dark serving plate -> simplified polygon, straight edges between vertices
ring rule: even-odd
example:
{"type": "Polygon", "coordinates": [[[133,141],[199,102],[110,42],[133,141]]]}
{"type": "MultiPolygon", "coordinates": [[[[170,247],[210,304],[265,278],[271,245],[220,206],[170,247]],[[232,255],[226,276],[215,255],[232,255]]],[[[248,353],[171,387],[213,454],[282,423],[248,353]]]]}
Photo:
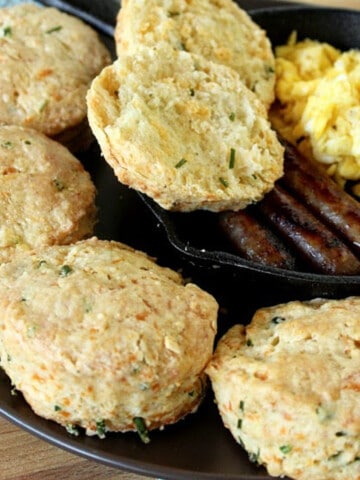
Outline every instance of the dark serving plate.
{"type": "MultiPolygon", "coordinates": [[[[247,323],[257,308],[293,299],[302,299],[316,296],[337,297],[360,292],[360,277],[326,277],[259,267],[225,251],[214,225],[214,215],[204,212],[189,214],[177,214],[164,211],[147,198],[120,184],[101,156],[99,147],[95,144],[80,158],[91,174],[98,191],[99,220],[96,231],[98,238],[119,240],[158,258],[159,263],[182,271],[196,283],[213,294],[220,303],[219,336],[235,323],[247,323]]],[[[59,447],[116,468],[163,479],[250,480],[271,480],[264,469],[251,463],[246,454],[223,426],[210,391],[199,411],[173,426],[151,433],[151,442],[145,446],[135,433],[110,434],[103,440],[82,435],[74,438],[58,425],[35,415],[20,394],[13,397],[9,381],[0,370],[0,414],[30,432],[59,447]]],[[[328,41],[343,48],[360,47],[360,12],[302,7],[286,7],[279,2],[267,0],[238,1],[245,8],[260,7],[250,11],[254,19],[265,28],[276,43],[284,41],[293,29],[297,29],[300,36],[306,35],[328,41]]],[[[119,4],[116,0],[90,2],[83,0],[64,1],[50,0],[42,3],[52,4],[79,15],[106,35],[103,40],[113,49],[111,34],[119,4]]]]}

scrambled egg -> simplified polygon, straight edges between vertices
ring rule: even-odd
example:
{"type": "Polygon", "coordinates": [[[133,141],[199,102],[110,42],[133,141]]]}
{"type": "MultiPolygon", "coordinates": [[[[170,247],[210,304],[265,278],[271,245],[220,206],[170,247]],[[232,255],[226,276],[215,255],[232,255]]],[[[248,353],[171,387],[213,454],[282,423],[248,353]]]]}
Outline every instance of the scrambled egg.
{"type": "Polygon", "coordinates": [[[287,140],[296,145],[303,154],[323,164],[328,174],[332,176],[343,186],[350,180],[354,183],[353,192],[360,197],[360,50],[350,50],[344,53],[328,44],[308,39],[298,42],[294,31],[286,45],[276,48],[276,101],[270,113],[272,124],[287,140]]]}

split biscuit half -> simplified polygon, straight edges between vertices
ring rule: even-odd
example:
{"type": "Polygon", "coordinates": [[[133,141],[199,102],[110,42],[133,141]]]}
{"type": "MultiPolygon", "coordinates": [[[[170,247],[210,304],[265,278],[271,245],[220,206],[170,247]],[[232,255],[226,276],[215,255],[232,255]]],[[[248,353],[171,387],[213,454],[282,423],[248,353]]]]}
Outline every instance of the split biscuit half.
{"type": "Polygon", "coordinates": [[[283,149],[269,123],[265,107],[243,83],[233,69],[208,61],[201,56],[174,49],[166,43],[160,43],[153,47],[139,47],[133,54],[123,54],[110,66],[105,68],[93,82],[87,96],[89,123],[99,143],[105,158],[121,182],[148,195],[165,209],[183,211],[202,209],[217,211],[229,209],[236,210],[258,201],[273,187],[274,183],[283,173],[283,149]]]}

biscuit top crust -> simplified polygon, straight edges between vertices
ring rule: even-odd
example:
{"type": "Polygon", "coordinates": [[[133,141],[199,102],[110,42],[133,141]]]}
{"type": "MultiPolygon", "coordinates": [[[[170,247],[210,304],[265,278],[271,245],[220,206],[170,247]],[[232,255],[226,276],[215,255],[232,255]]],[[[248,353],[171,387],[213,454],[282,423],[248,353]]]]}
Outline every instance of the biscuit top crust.
{"type": "Polygon", "coordinates": [[[159,43],[155,48],[141,47],[133,55],[122,55],[112,66],[105,68],[93,82],[88,94],[88,116],[90,125],[102,149],[105,158],[113,168],[120,181],[151,196],[164,208],[182,211],[188,211],[202,208],[214,211],[244,208],[247,204],[260,200],[283,173],[283,149],[268,121],[265,107],[250,90],[245,87],[239,76],[233,69],[208,61],[202,57],[172,48],[167,43],[159,43]]]}
{"type": "MultiPolygon", "coordinates": [[[[244,368],[250,375],[256,371],[262,372],[269,383],[275,383],[277,391],[281,389],[301,401],[311,402],[314,406],[339,400],[345,392],[360,389],[360,379],[357,373],[360,354],[360,298],[350,297],[341,301],[316,299],[308,302],[295,301],[280,305],[259,309],[255,314],[250,324],[243,329],[244,335],[241,339],[242,347],[233,358],[246,358],[244,368]]],[[[227,357],[240,338],[236,329],[225,336],[214,359],[214,364],[219,359],[227,357]]]]}
{"type": "MultiPolygon", "coordinates": [[[[217,304],[212,296],[191,283],[185,285],[181,276],[171,269],[157,265],[152,258],[119,242],[100,240],[94,237],[68,246],[53,246],[17,254],[12,261],[1,266],[0,291],[0,303],[6,310],[5,326],[13,325],[17,331],[21,324],[36,326],[36,333],[29,342],[29,352],[36,347],[56,363],[70,361],[77,372],[96,377],[110,371],[120,379],[146,357],[148,364],[158,371],[162,371],[174,379],[181,369],[178,364],[175,370],[164,359],[173,357],[176,363],[184,366],[182,373],[186,376],[204,368],[212,352],[216,328],[217,304]]],[[[165,385],[170,379],[158,377],[165,385]]],[[[23,342],[27,341],[25,328],[23,342]]]]}
{"type": "Polygon", "coordinates": [[[115,32],[115,38],[119,55],[126,51],[134,51],[140,44],[153,46],[162,41],[166,41],[176,49],[180,49],[203,56],[207,59],[230,67],[236,70],[248,88],[255,92],[268,109],[274,98],[275,74],[275,63],[271,45],[265,31],[260,28],[243,9],[231,0],[124,0],[119,12],[115,32]]]}
{"type": "Polygon", "coordinates": [[[22,4],[0,9],[0,124],[25,126],[34,128],[50,136],[54,136],[60,132],[81,122],[86,116],[86,92],[92,79],[99,73],[104,66],[110,63],[110,54],[98,37],[97,33],[78,19],[52,8],[46,8],[31,4],[22,4]]]}
{"type": "Polygon", "coordinates": [[[95,188],[88,173],[84,169],[82,165],[66,148],[35,130],[16,126],[1,126],[0,131],[0,264],[2,252],[6,255],[6,249],[23,245],[33,247],[58,243],[66,243],[77,240],[92,233],[95,216],[95,188]]]}

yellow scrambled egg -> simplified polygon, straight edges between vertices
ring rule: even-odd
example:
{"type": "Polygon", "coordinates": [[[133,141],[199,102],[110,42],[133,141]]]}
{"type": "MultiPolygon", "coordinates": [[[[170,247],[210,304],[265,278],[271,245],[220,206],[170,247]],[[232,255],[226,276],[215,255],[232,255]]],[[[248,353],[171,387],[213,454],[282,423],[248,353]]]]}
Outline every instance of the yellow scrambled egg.
{"type": "Polygon", "coordinates": [[[353,189],[355,194],[360,196],[360,50],[353,50],[342,52],[327,44],[308,39],[298,42],[293,32],[287,45],[276,48],[276,95],[277,101],[269,114],[274,127],[288,140],[297,146],[302,153],[324,164],[329,175],[332,175],[343,187],[348,180],[355,183],[353,189]]]}

